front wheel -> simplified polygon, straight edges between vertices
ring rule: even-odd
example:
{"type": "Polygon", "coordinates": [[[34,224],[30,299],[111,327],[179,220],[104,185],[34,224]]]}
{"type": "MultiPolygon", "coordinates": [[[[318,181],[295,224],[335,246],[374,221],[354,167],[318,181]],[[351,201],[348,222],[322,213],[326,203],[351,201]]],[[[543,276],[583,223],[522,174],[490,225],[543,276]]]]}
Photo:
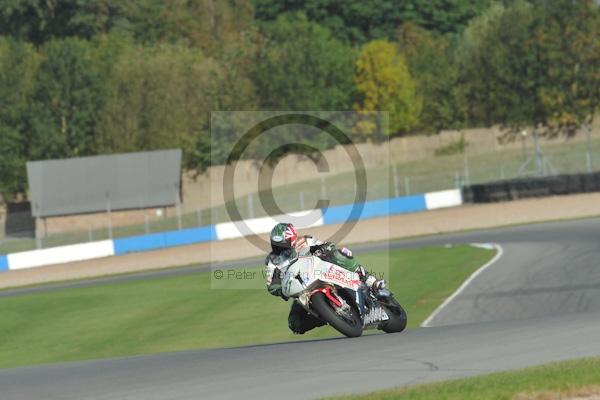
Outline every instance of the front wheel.
{"type": "Polygon", "coordinates": [[[389,317],[389,320],[385,321],[380,324],[379,329],[380,329],[387,333],[395,333],[402,332],[406,328],[407,322],[407,314],[403,308],[393,297],[389,297],[385,305],[382,301],[382,304],[386,311],[389,317]]]}
{"type": "Polygon", "coordinates": [[[319,292],[312,295],[311,302],[312,307],[317,313],[322,320],[326,322],[338,331],[348,337],[359,337],[362,333],[362,322],[360,317],[356,308],[351,306],[349,315],[343,316],[337,313],[334,308],[335,306],[330,303],[325,294],[319,292]]]}

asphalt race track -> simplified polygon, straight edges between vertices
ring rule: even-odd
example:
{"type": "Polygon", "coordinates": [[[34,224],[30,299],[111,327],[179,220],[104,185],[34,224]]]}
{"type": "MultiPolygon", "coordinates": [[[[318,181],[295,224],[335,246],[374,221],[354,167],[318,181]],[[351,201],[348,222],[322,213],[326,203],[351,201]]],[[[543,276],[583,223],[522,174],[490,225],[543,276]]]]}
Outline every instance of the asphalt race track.
{"type": "MultiPolygon", "coordinates": [[[[239,348],[195,351],[0,370],[0,398],[5,399],[124,399],[141,400],[166,399],[228,399],[242,396],[248,399],[282,398],[289,399],[304,399],[336,394],[353,393],[461,377],[586,356],[600,356],[600,219],[531,225],[359,246],[354,247],[355,252],[378,249],[456,243],[489,242],[500,243],[505,254],[475,279],[431,321],[432,327],[407,331],[401,334],[365,336],[357,339],[336,339],[287,343],[239,348]]],[[[189,270],[164,271],[71,284],[1,292],[4,297],[59,287],[92,284],[128,279],[144,279],[205,269],[200,266],[189,270]]]]}

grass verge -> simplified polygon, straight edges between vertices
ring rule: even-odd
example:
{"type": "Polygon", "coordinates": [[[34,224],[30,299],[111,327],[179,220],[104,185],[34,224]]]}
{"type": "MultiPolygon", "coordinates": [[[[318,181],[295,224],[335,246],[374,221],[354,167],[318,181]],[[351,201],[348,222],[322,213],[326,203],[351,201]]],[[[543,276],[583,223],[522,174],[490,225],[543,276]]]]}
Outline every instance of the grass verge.
{"type": "Polygon", "coordinates": [[[600,358],[588,358],[577,360],[555,363],[542,366],[444,382],[375,392],[370,394],[328,398],[332,400],[399,400],[403,399],[418,400],[485,400],[516,399],[565,399],[574,398],[580,389],[600,384],[600,358]]]}
{"type": "MultiPolygon", "coordinates": [[[[271,296],[265,291],[261,268],[247,268],[247,272],[255,272],[256,281],[249,283],[260,290],[211,290],[211,274],[206,272],[180,276],[101,285],[90,287],[58,290],[46,293],[31,294],[0,299],[0,368],[74,360],[102,358],[180,350],[237,346],[300,339],[325,337],[339,335],[329,327],[317,329],[302,336],[293,336],[287,328],[287,315],[290,304],[271,296]]],[[[390,266],[377,271],[385,272],[394,293],[407,310],[411,327],[417,326],[476,269],[493,257],[494,251],[462,246],[448,248],[404,249],[360,255],[360,261],[369,266],[390,266]]]]}

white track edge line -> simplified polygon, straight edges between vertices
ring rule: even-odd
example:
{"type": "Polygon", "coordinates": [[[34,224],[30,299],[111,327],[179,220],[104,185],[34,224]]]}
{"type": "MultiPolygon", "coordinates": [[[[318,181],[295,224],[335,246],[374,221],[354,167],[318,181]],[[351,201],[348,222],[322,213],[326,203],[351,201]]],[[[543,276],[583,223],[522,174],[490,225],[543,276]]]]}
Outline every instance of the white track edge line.
{"type": "Polygon", "coordinates": [[[496,255],[488,262],[482,266],[470,275],[462,284],[450,297],[446,298],[444,302],[434,310],[434,311],[421,325],[421,327],[429,327],[432,320],[452,301],[470,284],[473,280],[485,270],[491,266],[495,263],[501,258],[504,253],[503,248],[498,244],[492,244],[497,251],[496,255]]]}

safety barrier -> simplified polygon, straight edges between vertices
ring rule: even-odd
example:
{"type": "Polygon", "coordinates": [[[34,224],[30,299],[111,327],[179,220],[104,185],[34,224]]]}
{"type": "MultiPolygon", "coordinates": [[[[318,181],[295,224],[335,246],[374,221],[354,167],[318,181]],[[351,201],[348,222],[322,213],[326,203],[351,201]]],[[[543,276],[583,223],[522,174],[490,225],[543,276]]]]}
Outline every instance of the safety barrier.
{"type": "Polygon", "coordinates": [[[137,236],[114,239],[114,255],[120,255],[133,252],[138,252],[198,243],[215,240],[217,238],[215,227],[211,225],[197,228],[185,229],[177,231],[169,231],[137,236]]]}
{"type": "Polygon", "coordinates": [[[291,215],[298,227],[305,228],[342,223],[349,220],[366,219],[457,206],[463,203],[461,191],[457,189],[402,197],[369,201],[359,205],[351,204],[307,211],[302,211],[284,215],[251,219],[242,221],[229,222],[195,228],[172,231],[64,246],[0,255],[0,271],[16,270],[125,254],[135,252],[140,252],[198,243],[236,238],[253,234],[261,234],[269,232],[276,223],[287,221],[291,215]]]}
{"type": "Polygon", "coordinates": [[[1,255],[0,256],[0,272],[9,270],[8,260],[7,256],[1,255]]]}
{"type": "Polygon", "coordinates": [[[482,203],[515,200],[525,198],[593,192],[600,191],[600,172],[588,174],[581,174],[561,175],[546,177],[512,179],[503,181],[472,185],[464,187],[463,192],[463,197],[465,202],[476,203],[482,203]]]}
{"type": "Polygon", "coordinates": [[[113,240],[105,240],[103,241],[84,243],[23,252],[13,253],[7,255],[9,270],[15,270],[37,267],[45,265],[65,263],[109,256],[114,255],[113,244],[113,240]]]}
{"type": "Polygon", "coordinates": [[[221,223],[215,225],[217,240],[222,240],[269,232],[276,223],[288,221],[290,215],[299,225],[305,228],[320,226],[324,225],[323,220],[323,214],[321,209],[316,210],[296,212],[285,215],[258,218],[240,221],[221,223]]]}

